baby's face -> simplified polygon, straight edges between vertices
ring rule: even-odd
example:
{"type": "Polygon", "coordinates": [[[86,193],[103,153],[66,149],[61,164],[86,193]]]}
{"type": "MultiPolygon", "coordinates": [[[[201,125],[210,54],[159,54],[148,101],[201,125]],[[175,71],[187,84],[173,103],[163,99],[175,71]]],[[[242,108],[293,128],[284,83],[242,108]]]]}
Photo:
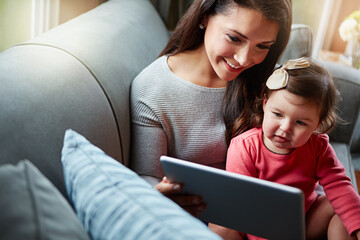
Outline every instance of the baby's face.
{"type": "Polygon", "coordinates": [[[319,122],[319,108],[313,103],[308,101],[304,98],[293,94],[282,88],[281,90],[273,91],[269,98],[264,100],[263,105],[264,114],[263,127],[263,141],[267,148],[274,152],[281,154],[289,153],[293,149],[301,146],[305,144],[313,133],[318,128],[319,122]]]}

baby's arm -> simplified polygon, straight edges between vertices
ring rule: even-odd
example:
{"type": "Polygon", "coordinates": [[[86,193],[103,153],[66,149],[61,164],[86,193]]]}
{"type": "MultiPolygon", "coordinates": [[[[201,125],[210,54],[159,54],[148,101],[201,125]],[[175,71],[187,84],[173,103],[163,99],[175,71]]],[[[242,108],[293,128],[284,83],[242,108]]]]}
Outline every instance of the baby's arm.
{"type": "Polygon", "coordinates": [[[358,235],[358,233],[354,234],[354,230],[360,230],[360,198],[345,171],[345,168],[337,158],[335,151],[329,143],[328,137],[324,135],[320,140],[317,149],[319,149],[319,154],[317,166],[317,176],[319,177],[320,183],[324,188],[326,195],[332,206],[349,233],[352,233],[352,236],[358,235]]]}

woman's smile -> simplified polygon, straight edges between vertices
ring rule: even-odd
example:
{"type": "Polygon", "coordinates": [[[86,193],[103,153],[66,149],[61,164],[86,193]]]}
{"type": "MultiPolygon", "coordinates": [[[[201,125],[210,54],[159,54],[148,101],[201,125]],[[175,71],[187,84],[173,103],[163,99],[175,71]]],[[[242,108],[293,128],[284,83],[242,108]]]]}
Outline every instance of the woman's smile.
{"type": "Polygon", "coordinates": [[[229,71],[234,72],[238,72],[242,70],[243,68],[240,66],[236,66],[232,64],[224,58],[223,58],[225,62],[225,65],[229,71]]]}

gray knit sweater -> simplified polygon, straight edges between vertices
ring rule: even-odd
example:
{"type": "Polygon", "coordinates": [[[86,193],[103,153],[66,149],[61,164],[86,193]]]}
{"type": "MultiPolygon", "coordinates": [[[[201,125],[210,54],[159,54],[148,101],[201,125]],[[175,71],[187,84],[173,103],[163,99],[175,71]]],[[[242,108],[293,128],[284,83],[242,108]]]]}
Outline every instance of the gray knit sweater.
{"type": "Polygon", "coordinates": [[[131,102],[132,136],[130,167],[148,181],[154,185],[164,176],[159,160],[161,154],[219,168],[224,168],[226,155],[225,128],[221,113],[221,107],[225,88],[208,88],[199,86],[178,77],[172,72],[167,64],[167,56],[159,58],[141,72],[134,80],[131,87],[131,102]]]}

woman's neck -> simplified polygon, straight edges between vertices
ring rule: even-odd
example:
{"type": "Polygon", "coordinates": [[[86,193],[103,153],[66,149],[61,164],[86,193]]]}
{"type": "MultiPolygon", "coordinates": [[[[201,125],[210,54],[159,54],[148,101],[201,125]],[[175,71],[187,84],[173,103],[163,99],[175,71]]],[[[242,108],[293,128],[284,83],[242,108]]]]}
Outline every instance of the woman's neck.
{"type": "Polygon", "coordinates": [[[226,87],[227,83],[226,81],[220,79],[216,74],[211,65],[209,61],[203,45],[202,45],[196,49],[183,52],[169,57],[168,60],[168,64],[172,72],[179,77],[185,80],[193,83],[200,86],[212,88],[221,88],[226,87]]]}

